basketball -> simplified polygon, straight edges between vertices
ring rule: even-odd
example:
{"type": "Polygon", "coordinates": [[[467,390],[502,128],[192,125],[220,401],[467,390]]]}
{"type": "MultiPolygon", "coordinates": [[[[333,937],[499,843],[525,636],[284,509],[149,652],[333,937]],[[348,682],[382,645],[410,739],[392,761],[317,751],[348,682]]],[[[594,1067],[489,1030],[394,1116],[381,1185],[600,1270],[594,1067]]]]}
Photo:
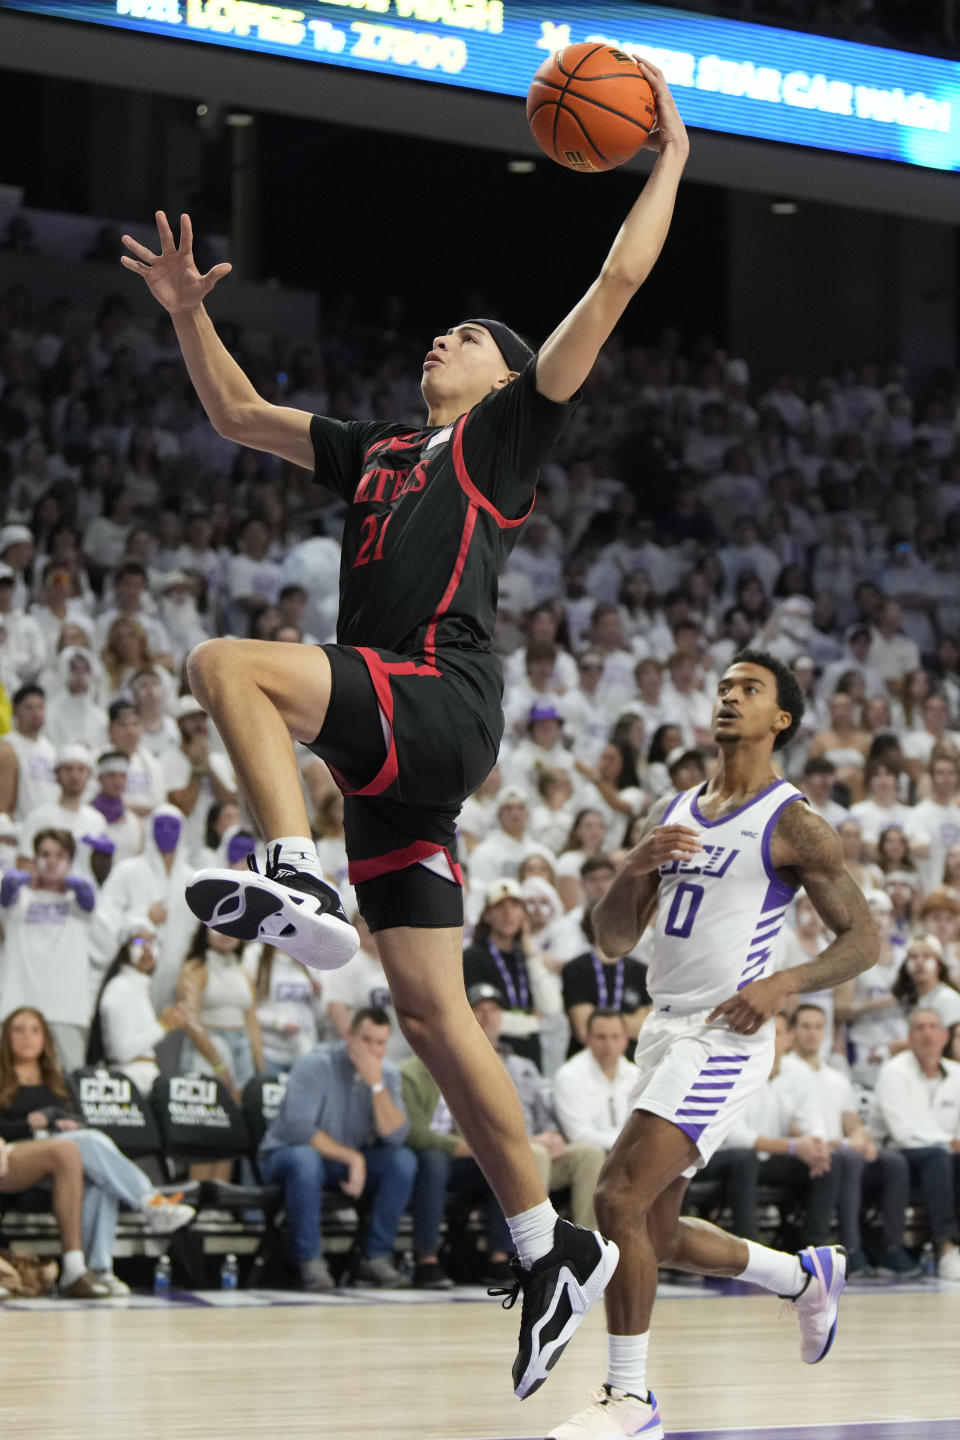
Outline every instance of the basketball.
{"type": "Polygon", "coordinates": [[[631,55],[601,42],[583,42],[565,46],[544,62],[534,76],[527,97],[527,117],[534,138],[547,155],[566,168],[586,173],[610,170],[628,161],[644,144],[657,119],[654,91],[631,55]]]}

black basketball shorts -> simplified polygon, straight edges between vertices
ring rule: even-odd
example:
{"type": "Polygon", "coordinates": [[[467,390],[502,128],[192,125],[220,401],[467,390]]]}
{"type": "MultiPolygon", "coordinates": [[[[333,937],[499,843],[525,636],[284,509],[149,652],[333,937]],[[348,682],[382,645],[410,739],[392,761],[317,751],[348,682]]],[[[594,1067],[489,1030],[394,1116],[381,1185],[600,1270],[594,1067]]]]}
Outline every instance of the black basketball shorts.
{"type": "Polygon", "coordinates": [[[345,835],[350,881],[355,887],[360,911],[372,931],[396,927],[439,928],[463,924],[461,875],[457,858],[456,823],[463,800],[481,784],[496,761],[500,735],[499,696],[495,706],[483,702],[461,666],[455,670],[428,665],[383,650],[334,644],[322,646],[332,666],[331,696],[324,724],[309,748],[327,764],[345,798],[345,835]]]}

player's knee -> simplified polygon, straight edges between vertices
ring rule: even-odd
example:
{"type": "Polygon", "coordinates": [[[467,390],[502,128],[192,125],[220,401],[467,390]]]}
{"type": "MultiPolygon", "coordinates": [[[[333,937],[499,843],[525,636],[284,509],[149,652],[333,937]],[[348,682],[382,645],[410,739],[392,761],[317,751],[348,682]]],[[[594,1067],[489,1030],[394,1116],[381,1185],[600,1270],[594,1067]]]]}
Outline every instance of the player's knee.
{"type": "Polygon", "coordinates": [[[604,1234],[615,1234],[629,1225],[641,1221],[645,1216],[647,1207],[641,1198],[634,1194],[623,1176],[606,1173],[601,1175],[595,1197],[595,1210],[599,1227],[604,1234]]]}
{"type": "Polygon", "coordinates": [[[194,696],[201,700],[207,693],[209,685],[222,670],[226,659],[226,653],[230,646],[230,641],[222,638],[216,638],[203,641],[192,650],[188,656],[186,664],[186,673],[189,686],[194,696]]]}

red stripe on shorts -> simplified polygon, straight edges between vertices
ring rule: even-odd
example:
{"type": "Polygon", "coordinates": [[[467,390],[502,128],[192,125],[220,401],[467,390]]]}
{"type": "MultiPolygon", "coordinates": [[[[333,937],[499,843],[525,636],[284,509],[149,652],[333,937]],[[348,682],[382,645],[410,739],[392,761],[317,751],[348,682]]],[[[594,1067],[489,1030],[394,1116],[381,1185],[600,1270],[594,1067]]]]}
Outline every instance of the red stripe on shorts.
{"type": "Polygon", "coordinates": [[[457,884],[462,884],[462,877],[459,865],[455,863],[446,847],[424,841],[416,841],[406,846],[377,857],[348,863],[348,877],[351,884],[355,885],[408,867],[442,853],[446,856],[457,884]]]}

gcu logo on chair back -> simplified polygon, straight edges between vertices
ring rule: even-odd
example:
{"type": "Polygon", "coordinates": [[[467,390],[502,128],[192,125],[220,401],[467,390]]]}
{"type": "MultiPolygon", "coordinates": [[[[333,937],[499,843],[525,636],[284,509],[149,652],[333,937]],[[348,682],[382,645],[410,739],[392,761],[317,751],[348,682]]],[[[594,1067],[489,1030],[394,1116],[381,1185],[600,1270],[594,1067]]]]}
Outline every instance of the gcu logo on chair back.
{"type": "Polygon", "coordinates": [[[119,1105],[129,1105],[131,1101],[131,1088],[129,1080],[119,1076],[111,1076],[107,1071],[98,1071],[92,1076],[83,1077],[80,1082],[80,1100],[85,1110],[88,1105],[114,1104],[119,1105]]]}
{"type": "Polygon", "coordinates": [[[199,1077],[173,1077],[170,1082],[170,1100],[177,1103],[207,1106],[214,1106],[217,1101],[217,1082],[199,1077]]]}
{"type": "Polygon", "coordinates": [[[287,1084],[287,1077],[285,1076],[272,1081],[264,1083],[261,1093],[261,1107],[263,1118],[268,1121],[272,1121],[279,1112],[286,1092],[287,1084]]]}

